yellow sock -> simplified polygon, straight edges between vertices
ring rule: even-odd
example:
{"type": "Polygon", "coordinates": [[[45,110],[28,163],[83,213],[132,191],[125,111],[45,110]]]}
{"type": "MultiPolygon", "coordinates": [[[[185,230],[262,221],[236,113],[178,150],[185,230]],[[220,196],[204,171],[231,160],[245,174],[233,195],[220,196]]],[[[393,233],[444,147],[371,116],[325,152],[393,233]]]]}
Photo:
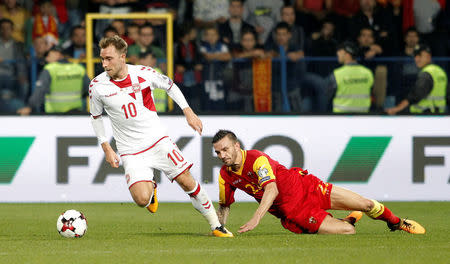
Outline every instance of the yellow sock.
{"type": "Polygon", "coordinates": [[[367,215],[372,218],[375,219],[381,215],[383,214],[384,210],[384,205],[375,200],[370,200],[374,203],[374,207],[368,212],[366,212],[366,216],[367,215]]]}

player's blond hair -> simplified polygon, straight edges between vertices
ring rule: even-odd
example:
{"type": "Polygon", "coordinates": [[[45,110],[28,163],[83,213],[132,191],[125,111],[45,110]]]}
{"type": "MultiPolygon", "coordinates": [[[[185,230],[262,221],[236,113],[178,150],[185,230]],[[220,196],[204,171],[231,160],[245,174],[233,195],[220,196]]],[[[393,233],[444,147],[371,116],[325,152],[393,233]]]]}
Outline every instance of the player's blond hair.
{"type": "Polygon", "coordinates": [[[105,37],[100,40],[99,45],[101,49],[104,49],[110,46],[114,46],[119,53],[121,53],[126,54],[127,52],[128,45],[125,40],[124,40],[120,37],[117,35],[112,36],[114,37],[105,37]]]}

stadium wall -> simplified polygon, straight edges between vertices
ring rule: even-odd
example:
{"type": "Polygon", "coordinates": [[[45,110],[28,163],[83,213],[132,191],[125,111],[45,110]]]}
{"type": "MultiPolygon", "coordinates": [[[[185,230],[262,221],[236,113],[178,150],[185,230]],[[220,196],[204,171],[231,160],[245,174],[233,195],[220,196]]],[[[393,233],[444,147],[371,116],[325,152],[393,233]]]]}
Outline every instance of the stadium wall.
{"type": "MultiPolygon", "coordinates": [[[[211,138],[218,129],[229,129],[234,131],[246,149],[256,148],[264,151],[286,166],[300,166],[322,179],[353,190],[367,197],[387,201],[426,201],[439,200],[450,201],[450,116],[419,117],[335,116],[203,116],[204,131],[202,137],[195,134],[182,116],[163,116],[162,121],[168,128],[169,134],[186,156],[195,163],[191,171],[195,178],[201,181],[214,201],[218,201],[217,179],[220,166],[212,151],[211,138]]],[[[47,116],[43,117],[1,117],[0,142],[0,202],[131,202],[122,169],[112,169],[105,163],[102,150],[98,145],[88,117],[78,116],[73,117],[47,116]]],[[[188,198],[175,183],[170,183],[164,175],[156,173],[159,189],[159,201],[189,202],[188,198]]],[[[237,192],[236,201],[253,201],[250,197],[241,192],[237,192]]],[[[106,119],[107,134],[112,135],[108,119],[106,119]]]]}

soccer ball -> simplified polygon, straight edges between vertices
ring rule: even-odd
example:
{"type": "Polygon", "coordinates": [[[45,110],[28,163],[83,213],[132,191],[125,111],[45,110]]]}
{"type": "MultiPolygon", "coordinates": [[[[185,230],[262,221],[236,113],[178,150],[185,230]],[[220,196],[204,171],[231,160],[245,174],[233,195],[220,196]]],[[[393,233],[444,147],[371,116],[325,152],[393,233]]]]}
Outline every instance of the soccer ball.
{"type": "Polygon", "coordinates": [[[87,227],[87,221],[83,213],[72,209],[73,210],[68,210],[62,213],[58,218],[56,226],[57,226],[57,230],[61,236],[71,238],[78,237],[82,237],[86,233],[87,227]]]}

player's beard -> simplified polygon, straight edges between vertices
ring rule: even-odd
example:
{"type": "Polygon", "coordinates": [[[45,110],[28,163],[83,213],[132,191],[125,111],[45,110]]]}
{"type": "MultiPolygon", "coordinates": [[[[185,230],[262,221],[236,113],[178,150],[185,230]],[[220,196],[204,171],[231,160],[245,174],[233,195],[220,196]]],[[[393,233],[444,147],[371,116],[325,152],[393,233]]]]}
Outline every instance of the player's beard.
{"type": "Polygon", "coordinates": [[[122,71],[123,67],[119,66],[115,69],[111,69],[108,73],[108,74],[113,80],[117,80],[122,79],[120,75],[119,77],[120,72],[122,71]]]}

